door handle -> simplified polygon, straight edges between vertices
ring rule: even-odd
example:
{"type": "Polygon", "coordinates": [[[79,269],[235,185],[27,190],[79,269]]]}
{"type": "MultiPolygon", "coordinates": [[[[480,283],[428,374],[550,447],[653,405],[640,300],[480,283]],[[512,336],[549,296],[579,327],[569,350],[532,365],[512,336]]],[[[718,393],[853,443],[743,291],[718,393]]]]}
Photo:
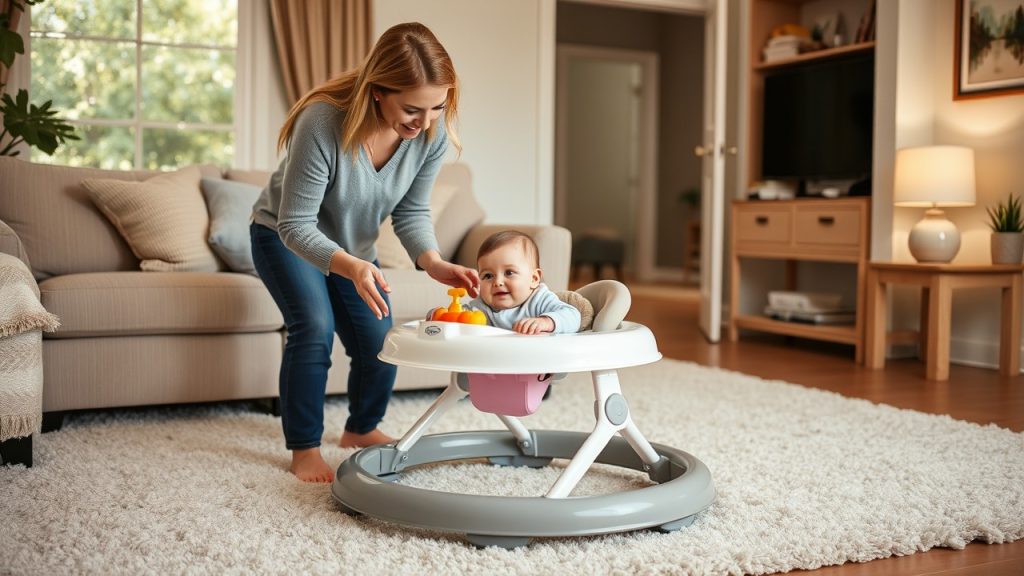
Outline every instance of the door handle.
{"type": "MultiPolygon", "coordinates": [[[[697,145],[694,149],[695,156],[699,157],[703,157],[711,154],[713,147],[706,147],[702,145],[697,145]]],[[[724,144],[719,147],[719,152],[723,155],[727,154],[735,157],[738,153],[738,148],[735,146],[730,146],[726,147],[724,144]]]]}

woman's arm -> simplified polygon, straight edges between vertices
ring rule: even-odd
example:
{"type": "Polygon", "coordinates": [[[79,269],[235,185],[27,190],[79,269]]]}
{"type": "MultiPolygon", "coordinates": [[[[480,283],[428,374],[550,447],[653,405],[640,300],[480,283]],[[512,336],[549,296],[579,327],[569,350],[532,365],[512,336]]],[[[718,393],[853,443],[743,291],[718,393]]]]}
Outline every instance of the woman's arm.
{"type": "Polygon", "coordinates": [[[277,217],[277,229],[284,244],[295,253],[315,265],[326,275],[329,271],[334,254],[342,248],[338,243],[321,232],[317,226],[319,214],[327,188],[333,180],[338,168],[336,164],[339,146],[337,128],[333,122],[340,116],[330,104],[316,103],[311,105],[299,115],[288,148],[286,164],[282,180],[282,192],[277,217]]]}

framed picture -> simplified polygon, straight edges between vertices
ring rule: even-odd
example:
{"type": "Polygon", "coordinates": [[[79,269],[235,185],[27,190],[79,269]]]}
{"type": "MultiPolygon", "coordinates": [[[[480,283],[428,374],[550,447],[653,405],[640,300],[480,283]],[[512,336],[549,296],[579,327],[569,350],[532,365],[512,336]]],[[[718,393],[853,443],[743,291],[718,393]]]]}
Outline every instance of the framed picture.
{"type": "Polygon", "coordinates": [[[954,63],[954,99],[976,98],[1010,94],[1024,94],[1024,0],[956,0],[956,35],[954,63]]]}

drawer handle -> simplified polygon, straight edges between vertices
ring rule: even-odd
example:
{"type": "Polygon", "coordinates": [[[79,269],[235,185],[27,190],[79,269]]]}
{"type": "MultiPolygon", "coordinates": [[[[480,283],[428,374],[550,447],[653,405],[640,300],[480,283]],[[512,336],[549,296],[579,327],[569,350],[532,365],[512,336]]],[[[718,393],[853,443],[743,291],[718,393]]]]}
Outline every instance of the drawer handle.
{"type": "Polygon", "coordinates": [[[769,220],[768,216],[762,216],[756,216],[755,219],[755,223],[759,225],[764,225],[768,224],[769,220]]]}
{"type": "Polygon", "coordinates": [[[835,222],[835,218],[832,216],[819,216],[818,219],[819,224],[826,226],[832,226],[835,222]]]}

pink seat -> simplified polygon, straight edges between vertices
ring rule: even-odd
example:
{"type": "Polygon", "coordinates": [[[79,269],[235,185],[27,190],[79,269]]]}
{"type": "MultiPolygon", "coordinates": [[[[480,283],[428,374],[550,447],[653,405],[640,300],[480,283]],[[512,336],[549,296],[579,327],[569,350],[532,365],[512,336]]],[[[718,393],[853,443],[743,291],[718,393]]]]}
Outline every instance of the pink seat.
{"type": "MultiPolygon", "coordinates": [[[[470,398],[474,406],[481,411],[508,416],[524,416],[534,413],[539,407],[547,388],[551,381],[552,374],[504,374],[468,373],[468,377],[470,398]]],[[[600,280],[582,287],[576,291],[592,303],[594,311],[593,331],[598,332],[615,330],[619,327],[630,307],[631,297],[626,285],[614,280],[600,280]]]]}
{"type": "Polygon", "coordinates": [[[551,374],[497,374],[471,373],[468,376],[469,388],[469,396],[474,406],[480,411],[509,416],[526,416],[535,412],[539,407],[550,381],[551,374]]]}

